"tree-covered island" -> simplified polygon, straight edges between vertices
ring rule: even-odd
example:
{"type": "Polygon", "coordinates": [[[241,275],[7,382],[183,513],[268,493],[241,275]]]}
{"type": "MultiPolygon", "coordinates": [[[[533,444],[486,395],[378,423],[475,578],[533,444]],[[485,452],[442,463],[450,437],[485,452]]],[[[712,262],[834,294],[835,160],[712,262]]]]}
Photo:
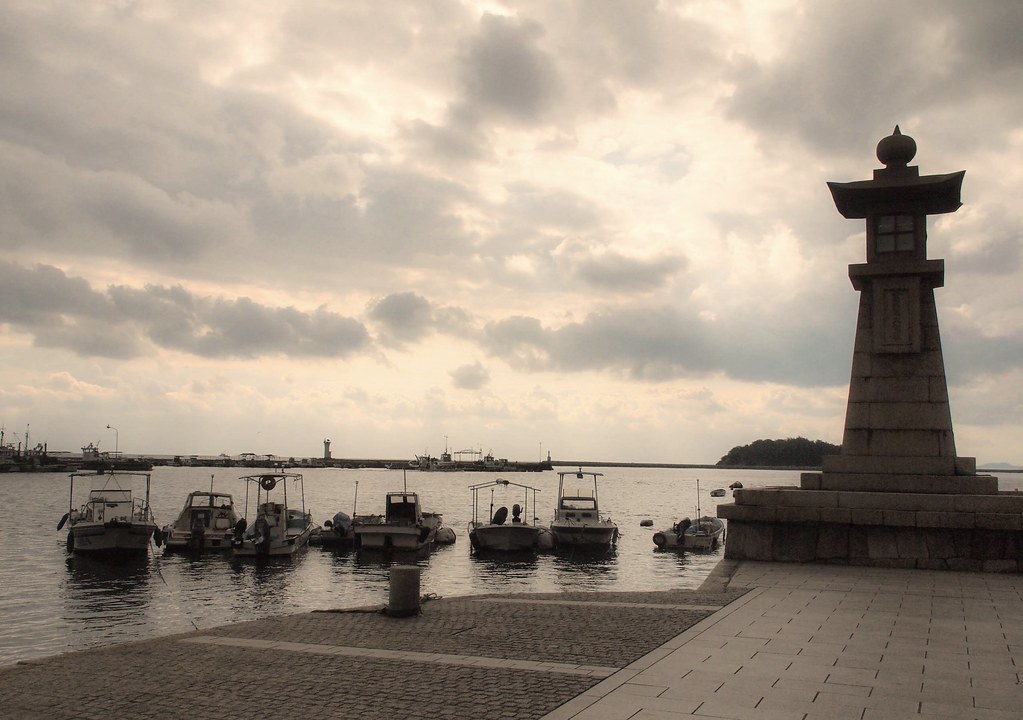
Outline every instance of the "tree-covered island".
{"type": "Polygon", "coordinates": [[[716,463],[716,467],[770,467],[819,468],[825,455],[839,454],[841,447],[821,440],[812,441],[802,437],[783,439],[759,439],[747,445],[734,447],[716,463]]]}

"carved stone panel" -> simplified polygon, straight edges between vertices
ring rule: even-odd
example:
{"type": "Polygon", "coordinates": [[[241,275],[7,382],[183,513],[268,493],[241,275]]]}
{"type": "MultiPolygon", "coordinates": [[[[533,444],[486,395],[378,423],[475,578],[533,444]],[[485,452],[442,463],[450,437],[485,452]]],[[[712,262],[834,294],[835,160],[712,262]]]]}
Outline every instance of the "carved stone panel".
{"type": "Polygon", "coordinates": [[[919,353],[921,348],[920,309],[920,282],[917,276],[897,276],[877,278],[873,281],[873,329],[874,351],[884,353],[919,353]]]}

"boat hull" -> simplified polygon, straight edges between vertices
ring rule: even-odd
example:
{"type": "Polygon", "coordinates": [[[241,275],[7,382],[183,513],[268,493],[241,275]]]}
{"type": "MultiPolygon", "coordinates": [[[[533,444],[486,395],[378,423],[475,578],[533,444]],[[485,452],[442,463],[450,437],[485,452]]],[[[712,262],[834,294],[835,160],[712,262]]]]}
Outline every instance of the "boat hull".
{"type": "Polygon", "coordinates": [[[723,542],[724,534],[724,524],[719,518],[704,516],[685,530],[682,539],[684,548],[690,550],[715,550],[723,542]]]}
{"type": "Polygon", "coordinates": [[[357,547],[362,550],[375,551],[404,551],[413,552],[422,550],[428,547],[432,542],[435,530],[428,527],[416,525],[395,525],[384,523],[378,524],[357,525],[354,529],[357,547]]]}
{"type": "Polygon", "coordinates": [[[149,542],[157,528],[155,523],[140,522],[122,523],[98,523],[85,521],[73,524],[69,532],[72,539],[72,551],[77,554],[145,554],[148,550],[149,542]]]}
{"type": "Polygon", "coordinates": [[[597,549],[608,548],[616,542],[618,534],[617,526],[609,523],[591,524],[572,523],[564,524],[555,522],[551,524],[551,531],[554,536],[557,547],[577,547],[597,549]]]}
{"type": "Polygon", "coordinates": [[[170,530],[164,535],[165,552],[211,551],[213,552],[228,551],[232,549],[233,531],[219,534],[205,533],[197,537],[191,533],[187,533],[176,530],[170,530]]]}
{"type": "Polygon", "coordinates": [[[247,538],[232,547],[233,555],[243,557],[289,557],[298,553],[308,545],[313,526],[310,524],[298,533],[289,533],[283,538],[272,538],[269,543],[256,543],[252,538],[247,538]]]}
{"type": "Polygon", "coordinates": [[[524,524],[480,524],[472,529],[469,534],[471,544],[474,549],[481,551],[510,552],[534,550],[538,547],[540,528],[535,526],[524,524]]]}

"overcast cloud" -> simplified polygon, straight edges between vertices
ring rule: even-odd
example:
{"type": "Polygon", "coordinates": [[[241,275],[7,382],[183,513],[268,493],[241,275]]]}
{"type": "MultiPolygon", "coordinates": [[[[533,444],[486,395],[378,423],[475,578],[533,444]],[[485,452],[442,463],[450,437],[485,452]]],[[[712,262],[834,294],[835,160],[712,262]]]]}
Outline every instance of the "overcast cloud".
{"type": "Polygon", "coordinates": [[[876,143],[897,125],[917,140],[921,173],[966,172],[962,210],[929,220],[929,253],[946,261],[946,285],[936,292],[960,454],[1019,463],[1023,385],[1019,189],[1023,184],[1023,6],[1016,2],[673,2],[593,0],[570,2],[311,2],[246,5],[170,2],[68,4],[17,0],[0,5],[0,244],[0,424],[69,450],[106,438],[108,423],[122,428],[121,450],[160,454],[240,452],[316,455],[329,436],[336,456],[406,457],[450,443],[526,460],[541,442],[557,458],[713,463],[733,446],[764,437],[804,436],[840,443],[858,299],[846,267],[864,260],[863,226],[839,217],[824,183],[871,178],[876,143]],[[182,427],[199,417],[205,433],[182,427]]]}

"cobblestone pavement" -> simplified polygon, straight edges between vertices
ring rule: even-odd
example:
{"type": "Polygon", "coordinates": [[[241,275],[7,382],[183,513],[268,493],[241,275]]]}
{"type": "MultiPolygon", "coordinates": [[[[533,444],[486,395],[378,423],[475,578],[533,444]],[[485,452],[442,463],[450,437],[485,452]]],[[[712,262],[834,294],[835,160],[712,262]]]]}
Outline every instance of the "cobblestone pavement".
{"type": "Polygon", "coordinates": [[[103,718],[268,717],[283,713],[290,718],[340,716],[387,720],[405,717],[538,719],[739,597],[744,590],[721,593],[678,590],[653,593],[572,593],[461,597],[424,602],[419,616],[393,619],[371,608],[308,613],[244,622],[198,632],[61,655],[0,668],[0,717],[55,720],[103,718]]]}

